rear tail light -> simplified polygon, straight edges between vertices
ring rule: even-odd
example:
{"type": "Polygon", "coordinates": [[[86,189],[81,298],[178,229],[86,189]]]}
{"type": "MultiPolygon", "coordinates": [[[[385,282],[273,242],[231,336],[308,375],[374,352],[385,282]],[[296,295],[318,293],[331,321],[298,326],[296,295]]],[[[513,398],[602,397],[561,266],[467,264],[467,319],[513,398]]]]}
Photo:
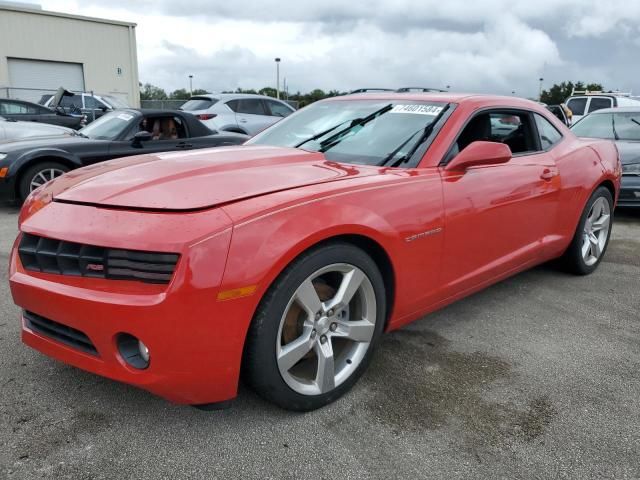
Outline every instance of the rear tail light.
{"type": "Polygon", "coordinates": [[[214,114],[198,114],[197,117],[198,119],[203,120],[208,120],[216,117],[218,115],[214,114]]]}

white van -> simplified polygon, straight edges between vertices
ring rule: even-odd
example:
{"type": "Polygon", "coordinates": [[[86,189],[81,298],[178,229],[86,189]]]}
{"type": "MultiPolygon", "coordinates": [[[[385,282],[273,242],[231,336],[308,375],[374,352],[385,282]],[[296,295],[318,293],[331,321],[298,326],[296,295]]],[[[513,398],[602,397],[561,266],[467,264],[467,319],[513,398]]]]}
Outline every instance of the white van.
{"type": "Polygon", "coordinates": [[[631,93],[590,91],[573,91],[571,96],[565,101],[566,106],[572,111],[572,123],[574,124],[584,116],[594,111],[606,108],[610,108],[631,106],[640,107],[640,98],[636,97],[631,97],[631,93]]]}

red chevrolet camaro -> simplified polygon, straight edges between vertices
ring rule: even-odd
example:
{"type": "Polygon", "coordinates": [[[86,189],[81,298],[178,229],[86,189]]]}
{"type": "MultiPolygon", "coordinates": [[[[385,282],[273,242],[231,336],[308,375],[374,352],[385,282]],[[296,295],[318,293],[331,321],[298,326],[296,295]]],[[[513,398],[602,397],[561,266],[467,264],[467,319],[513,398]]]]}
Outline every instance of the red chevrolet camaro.
{"type": "Polygon", "coordinates": [[[243,146],[141,156],[105,162],[70,172],[35,191],[24,204],[10,266],[10,283],[14,302],[22,308],[22,339],[29,346],[71,365],[149,390],[171,401],[211,408],[236,396],[240,373],[261,396],[287,409],[310,410],[331,402],[350,389],[364,372],[383,331],[394,330],[430,312],[532,266],[560,257],[574,274],[593,273],[606,251],[621,173],[617,149],[610,141],[578,139],[547,110],[530,101],[496,96],[408,93],[343,96],[315,103],[262,132],[243,146]]]}

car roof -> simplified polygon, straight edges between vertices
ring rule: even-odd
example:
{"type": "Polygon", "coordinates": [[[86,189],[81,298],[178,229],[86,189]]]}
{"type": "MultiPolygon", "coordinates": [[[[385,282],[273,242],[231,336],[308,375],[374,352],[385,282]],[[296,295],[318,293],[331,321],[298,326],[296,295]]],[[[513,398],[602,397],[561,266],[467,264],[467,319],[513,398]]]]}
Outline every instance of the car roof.
{"type": "Polygon", "coordinates": [[[272,100],[283,102],[275,98],[263,95],[255,94],[233,93],[220,93],[218,94],[204,94],[194,95],[189,99],[201,99],[203,98],[214,99],[222,101],[237,99],[241,99],[252,98],[272,100]]]}
{"type": "Polygon", "coordinates": [[[25,100],[8,98],[0,98],[0,102],[5,102],[18,103],[42,107],[43,106],[37,103],[25,100]]]}
{"type": "Polygon", "coordinates": [[[386,100],[393,101],[418,101],[452,103],[460,104],[465,103],[472,103],[481,106],[485,105],[488,106],[522,108],[537,110],[544,109],[544,107],[533,101],[518,97],[483,94],[440,92],[423,92],[389,93],[380,93],[354,94],[327,98],[322,101],[333,101],[378,100],[382,101],[386,100]]]}
{"type": "Polygon", "coordinates": [[[590,113],[590,115],[592,114],[611,113],[619,113],[628,112],[633,113],[635,112],[640,113],[640,106],[629,106],[625,107],[617,107],[601,109],[595,111],[590,113]]]}

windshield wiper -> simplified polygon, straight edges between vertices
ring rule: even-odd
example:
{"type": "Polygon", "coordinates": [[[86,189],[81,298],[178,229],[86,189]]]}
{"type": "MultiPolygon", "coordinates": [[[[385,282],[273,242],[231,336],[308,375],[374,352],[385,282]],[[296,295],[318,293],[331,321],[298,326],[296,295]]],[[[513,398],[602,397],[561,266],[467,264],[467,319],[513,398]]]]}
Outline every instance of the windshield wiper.
{"type": "Polygon", "coordinates": [[[321,148],[318,151],[323,153],[336,145],[351,131],[356,127],[361,127],[385,113],[393,108],[393,104],[389,104],[376,111],[360,119],[356,119],[347,127],[339,131],[335,134],[324,140],[320,144],[321,148]]]}
{"type": "Polygon", "coordinates": [[[612,128],[615,140],[619,140],[619,137],[616,130],[615,125],[615,115],[613,114],[611,115],[612,123],[612,128]]]}
{"type": "Polygon", "coordinates": [[[351,123],[348,127],[338,132],[325,140],[320,144],[322,148],[318,151],[323,152],[337,144],[341,138],[343,136],[357,126],[361,126],[365,124],[391,109],[393,105],[389,104],[384,107],[363,118],[357,118],[344,121],[309,138],[295,145],[294,148],[298,148],[307,143],[318,139],[346,124],[347,123],[351,123]],[[329,143],[337,140],[334,144],[327,147],[329,143]]]}
{"type": "Polygon", "coordinates": [[[635,123],[640,126],[640,121],[638,121],[638,120],[634,118],[630,118],[630,122],[631,121],[635,123]]]}
{"type": "Polygon", "coordinates": [[[86,135],[78,131],[74,131],[74,136],[79,136],[83,138],[88,138],[86,139],[90,138],[86,135]]]}
{"type": "Polygon", "coordinates": [[[354,119],[352,120],[347,120],[340,123],[332,127],[312,136],[312,137],[306,139],[298,144],[294,145],[294,148],[298,148],[307,143],[318,139],[345,124],[351,122],[358,121],[361,119],[354,119]]]}
{"type": "Polygon", "coordinates": [[[394,158],[411,140],[417,133],[423,132],[418,140],[408,152],[389,165],[389,167],[396,167],[410,159],[415,153],[420,146],[429,136],[432,132],[434,127],[443,116],[450,106],[447,103],[433,120],[425,127],[420,129],[412,134],[403,142],[380,162],[377,164],[380,166],[384,166],[394,158]]]}

